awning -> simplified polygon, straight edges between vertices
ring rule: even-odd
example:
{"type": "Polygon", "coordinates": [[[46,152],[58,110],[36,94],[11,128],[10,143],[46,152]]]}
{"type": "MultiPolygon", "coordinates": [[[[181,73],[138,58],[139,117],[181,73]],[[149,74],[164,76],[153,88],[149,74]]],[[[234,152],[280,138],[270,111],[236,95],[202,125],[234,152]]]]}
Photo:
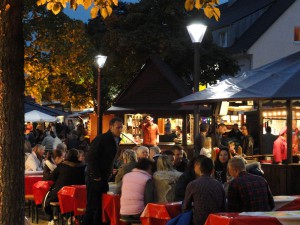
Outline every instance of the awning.
{"type": "Polygon", "coordinates": [[[296,99],[300,99],[300,92],[299,88],[300,80],[300,52],[298,52],[256,69],[246,72],[236,77],[226,79],[200,92],[195,93],[179,99],[173,102],[174,103],[190,104],[208,102],[227,101],[242,100],[275,99],[279,100],[296,99]]]}

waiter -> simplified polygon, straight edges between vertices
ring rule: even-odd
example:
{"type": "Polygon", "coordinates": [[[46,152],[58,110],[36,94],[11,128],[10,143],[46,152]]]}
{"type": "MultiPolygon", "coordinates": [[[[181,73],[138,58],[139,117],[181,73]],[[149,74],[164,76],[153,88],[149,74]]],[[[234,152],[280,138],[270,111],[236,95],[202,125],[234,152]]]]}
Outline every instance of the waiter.
{"type": "Polygon", "coordinates": [[[87,190],[87,200],[86,213],[84,219],[84,225],[98,225],[102,224],[102,218],[101,220],[102,210],[102,194],[107,192],[109,189],[108,181],[112,173],[113,165],[118,151],[118,147],[120,142],[120,137],[123,127],[123,121],[119,118],[115,117],[109,121],[109,129],[106,133],[98,135],[93,141],[91,145],[87,160],[86,186],[87,190]]]}

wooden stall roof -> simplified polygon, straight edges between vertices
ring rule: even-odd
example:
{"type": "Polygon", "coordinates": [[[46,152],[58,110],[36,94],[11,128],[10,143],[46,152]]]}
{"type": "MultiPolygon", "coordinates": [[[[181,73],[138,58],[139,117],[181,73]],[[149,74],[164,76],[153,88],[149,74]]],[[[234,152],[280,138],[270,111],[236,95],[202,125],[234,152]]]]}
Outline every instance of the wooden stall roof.
{"type": "Polygon", "coordinates": [[[193,108],[190,106],[180,106],[170,103],[177,99],[188,95],[192,93],[192,91],[181,78],[174,73],[169,66],[157,57],[150,57],[146,62],[146,63],[139,73],[135,76],[129,84],[117,97],[113,106],[108,109],[106,113],[132,113],[137,112],[144,113],[153,113],[158,112],[173,113],[188,112],[192,113],[193,108]]]}

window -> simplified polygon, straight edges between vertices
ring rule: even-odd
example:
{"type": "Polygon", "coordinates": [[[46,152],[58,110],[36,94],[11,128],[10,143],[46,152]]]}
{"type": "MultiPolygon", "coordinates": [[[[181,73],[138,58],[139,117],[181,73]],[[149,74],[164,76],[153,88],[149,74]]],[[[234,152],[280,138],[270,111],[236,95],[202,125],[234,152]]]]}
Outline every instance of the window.
{"type": "Polygon", "coordinates": [[[221,32],[219,34],[219,46],[223,47],[227,47],[227,32],[225,31],[221,32]]]}
{"type": "Polygon", "coordinates": [[[294,30],[294,41],[300,42],[300,27],[295,27],[294,30]]]}

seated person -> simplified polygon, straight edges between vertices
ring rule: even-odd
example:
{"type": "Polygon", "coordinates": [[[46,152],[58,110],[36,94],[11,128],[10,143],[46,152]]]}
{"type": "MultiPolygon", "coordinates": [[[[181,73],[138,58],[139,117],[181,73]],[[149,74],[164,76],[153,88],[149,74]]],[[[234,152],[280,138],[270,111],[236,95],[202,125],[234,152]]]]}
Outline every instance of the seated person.
{"type": "MultiPolygon", "coordinates": [[[[172,164],[173,165],[174,165],[175,159],[174,152],[170,150],[165,150],[163,151],[162,151],[161,155],[167,155],[169,158],[172,164]]],[[[157,162],[157,159],[156,160],[157,162]]]]}
{"type": "Polygon", "coordinates": [[[38,144],[32,149],[32,153],[27,157],[25,164],[25,171],[43,171],[43,159],[45,151],[45,146],[43,146],[39,144],[38,144]]]}
{"type": "Polygon", "coordinates": [[[149,158],[149,148],[145,146],[139,146],[136,151],[138,161],[139,160],[142,158],[149,158]]]}
{"type": "Polygon", "coordinates": [[[156,196],[155,200],[160,203],[173,202],[175,198],[175,185],[182,173],[174,169],[169,157],[167,155],[163,155],[158,157],[157,164],[157,171],[154,173],[153,178],[155,187],[157,191],[156,192],[156,196]]]}
{"type": "Polygon", "coordinates": [[[155,157],[159,156],[161,152],[161,149],[157,146],[153,146],[149,148],[150,152],[149,153],[149,157],[150,159],[154,159],[155,161],[155,157]]]}
{"type": "Polygon", "coordinates": [[[137,157],[136,152],[130,149],[126,149],[123,153],[122,155],[123,159],[123,163],[119,168],[115,178],[115,181],[117,185],[117,191],[115,192],[120,193],[121,191],[122,180],[124,176],[124,175],[130,172],[135,168],[137,161],[137,157]]]}
{"type": "Polygon", "coordinates": [[[195,172],[195,162],[200,160],[201,159],[207,157],[203,155],[199,155],[192,158],[189,163],[186,170],[185,171],[179,178],[175,186],[175,201],[183,201],[184,199],[185,191],[188,184],[189,183],[194,180],[198,177],[196,173],[195,172]]]}
{"type": "Polygon", "coordinates": [[[48,151],[47,154],[45,163],[43,173],[43,180],[50,180],[51,173],[52,173],[57,166],[59,164],[63,161],[64,157],[64,155],[62,151],[60,150],[53,150],[53,152],[48,151]]]}
{"type": "Polygon", "coordinates": [[[215,173],[214,174],[215,178],[223,184],[227,181],[227,166],[228,162],[231,157],[231,156],[227,148],[222,148],[217,155],[215,162],[214,161],[214,165],[215,173]]]}
{"type": "Polygon", "coordinates": [[[51,221],[53,217],[52,208],[51,210],[50,202],[57,202],[58,198],[57,194],[60,189],[64,186],[73,185],[83,185],[85,182],[85,165],[81,163],[78,159],[78,150],[74,149],[72,149],[67,151],[66,157],[64,161],[58,165],[56,169],[51,173],[51,180],[55,182],[54,183],[44,201],[44,207],[45,211],[49,216],[49,221],[51,221]]]}
{"type": "Polygon", "coordinates": [[[206,158],[198,159],[195,163],[195,173],[200,177],[193,181],[188,184],[186,189],[185,196],[183,203],[183,211],[185,212],[188,210],[193,210],[193,225],[204,225],[205,222],[209,214],[212,213],[224,212],[225,208],[225,193],[223,187],[221,183],[217,181],[211,176],[213,172],[213,163],[212,159],[205,157],[206,158]]]}
{"type": "Polygon", "coordinates": [[[184,172],[186,169],[188,164],[188,160],[185,154],[184,153],[183,147],[179,145],[175,145],[171,147],[172,152],[173,150],[174,156],[174,167],[177,171],[182,172],[184,172]]]}
{"type": "Polygon", "coordinates": [[[228,169],[229,173],[234,179],[229,183],[228,190],[228,210],[231,212],[246,212],[267,211],[271,211],[274,207],[274,200],[268,184],[266,180],[260,176],[256,176],[246,172],[246,166],[243,160],[239,157],[234,157],[228,161],[228,169]]]}
{"type": "Polygon", "coordinates": [[[153,161],[146,158],[144,158],[139,160],[136,164],[135,168],[130,172],[124,175],[122,182],[120,205],[120,210],[121,218],[128,219],[139,219],[142,212],[147,204],[154,201],[154,187],[152,177],[153,161]]]}
{"type": "Polygon", "coordinates": [[[228,149],[231,155],[231,157],[233,157],[237,155],[238,155],[238,154],[235,149],[235,142],[233,141],[229,141],[228,144],[228,149]]]}

